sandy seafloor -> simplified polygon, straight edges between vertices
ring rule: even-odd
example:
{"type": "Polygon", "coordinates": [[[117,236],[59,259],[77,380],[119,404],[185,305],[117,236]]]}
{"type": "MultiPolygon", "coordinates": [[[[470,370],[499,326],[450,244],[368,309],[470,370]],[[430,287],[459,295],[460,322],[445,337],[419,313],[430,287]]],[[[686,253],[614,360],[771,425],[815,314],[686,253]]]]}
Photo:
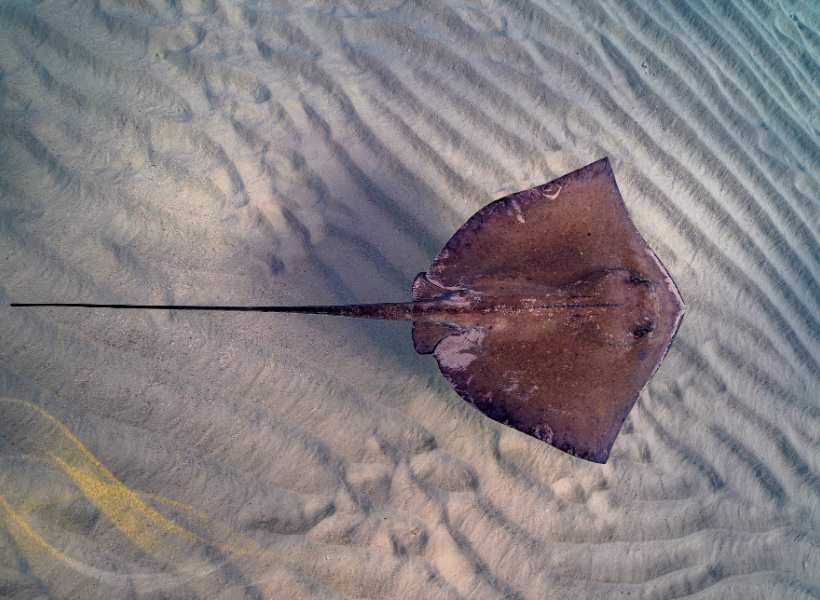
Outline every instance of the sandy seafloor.
{"type": "Polygon", "coordinates": [[[820,598],[820,285],[820,10],[811,2],[482,2],[143,0],[43,3],[6,0],[0,4],[0,562],[0,598],[530,598],[820,598]],[[689,308],[672,352],[636,403],[606,465],[589,464],[486,418],[462,401],[440,376],[433,357],[415,355],[406,323],[258,314],[223,315],[9,309],[9,301],[284,304],[405,301],[412,280],[467,217],[494,198],[547,181],[608,155],[635,224],[675,277],[689,308]]]}

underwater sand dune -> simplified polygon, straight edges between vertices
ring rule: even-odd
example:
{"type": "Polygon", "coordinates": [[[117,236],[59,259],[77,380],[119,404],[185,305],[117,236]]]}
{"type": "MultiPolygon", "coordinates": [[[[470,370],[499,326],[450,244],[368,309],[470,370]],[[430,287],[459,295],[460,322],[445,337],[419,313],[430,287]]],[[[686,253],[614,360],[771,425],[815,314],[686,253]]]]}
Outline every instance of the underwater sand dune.
{"type": "Polygon", "coordinates": [[[506,4],[415,2],[108,2],[94,4],[5,2],[0,11],[0,300],[231,304],[329,304],[407,300],[411,282],[469,215],[496,198],[543,183],[607,155],[635,225],[672,273],[687,304],[687,316],[667,359],[633,408],[605,466],[586,463],[482,416],[451,391],[431,358],[415,355],[407,324],[301,316],[0,309],[0,596],[69,598],[807,598],[820,596],[820,343],[820,110],[820,14],[805,3],[622,3],[617,7],[522,1],[506,4]]]}

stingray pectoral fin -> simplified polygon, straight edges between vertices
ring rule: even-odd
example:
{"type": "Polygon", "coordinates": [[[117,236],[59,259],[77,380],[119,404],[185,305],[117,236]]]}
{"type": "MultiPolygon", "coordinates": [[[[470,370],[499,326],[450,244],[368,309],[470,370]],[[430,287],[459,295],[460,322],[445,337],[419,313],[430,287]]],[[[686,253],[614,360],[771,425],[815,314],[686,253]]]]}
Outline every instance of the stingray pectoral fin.
{"type": "Polygon", "coordinates": [[[437,285],[491,294],[498,293],[506,281],[530,282],[534,285],[557,286],[580,279],[603,268],[621,267],[640,273],[654,281],[658,280],[654,256],[630,219],[608,160],[602,159],[545,184],[501,198],[479,210],[454,234],[434,260],[428,272],[428,279],[437,285]]]}
{"type": "Polygon", "coordinates": [[[630,270],[614,269],[595,274],[586,281],[562,287],[562,292],[570,298],[588,298],[569,303],[513,310],[500,304],[493,311],[477,311],[457,316],[459,329],[439,341],[433,352],[441,371],[460,396],[491,418],[535,437],[571,454],[594,462],[605,463],[623,422],[644,386],[660,364],[680,324],[682,309],[675,290],[662,282],[656,283],[635,276],[630,270]]]}
{"type": "Polygon", "coordinates": [[[430,321],[415,321],[413,327],[412,334],[415,350],[420,354],[431,354],[443,339],[458,332],[458,329],[446,323],[430,321]]]}
{"type": "Polygon", "coordinates": [[[441,371],[461,397],[490,417],[574,455],[594,462],[605,463],[624,420],[667,347],[671,333],[667,324],[636,339],[634,343],[608,344],[603,341],[596,326],[609,317],[601,310],[589,310],[579,319],[569,315],[564,319],[548,320],[525,314],[509,318],[506,327],[491,326],[471,328],[448,336],[438,343],[434,353],[441,371]]]}

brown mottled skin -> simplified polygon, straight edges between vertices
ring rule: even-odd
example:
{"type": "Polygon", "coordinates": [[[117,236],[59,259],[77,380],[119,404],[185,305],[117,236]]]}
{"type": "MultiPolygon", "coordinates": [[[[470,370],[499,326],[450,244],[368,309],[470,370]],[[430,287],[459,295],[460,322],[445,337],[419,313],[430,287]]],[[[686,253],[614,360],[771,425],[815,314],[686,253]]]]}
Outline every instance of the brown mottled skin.
{"type": "Polygon", "coordinates": [[[419,273],[412,286],[412,302],[345,306],[178,306],[74,304],[62,303],[12,304],[16,306],[68,306],[155,309],[290,312],[369,318],[412,320],[415,349],[422,354],[433,353],[441,370],[460,396],[490,417],[584,459],[605,464],[618,433],[638,394],[660,365],[681,322],[685,306],[670,275],[636,229],[628,215],[606,157],[549,183],[499,199],[477,212],[449,240],[426,273],[419,273]]]}
{"type": "Polygon", "coordinates": [[[439,318],[454,328],[442,337],[418,319],[413,327],[417,351],[433,352],[444,375],[462,397],[490,417],[543,440],[564,451],[595,462],[604,463],[625,418],[642,389],[661,363],[683,318],[684,304],[669,274],[640,235],[628,215],[607,159],[603,159],[541,186],[502,198],[481,209],[449,240],[426,274],[419,275],[412,290],[414,301],[462,293],[475,308],[439,318]],[[484,335],[463,336],[459,352],[476,357],[470,361],[447,359],[459,346],[434,341],[474,327],[484,335]]]}

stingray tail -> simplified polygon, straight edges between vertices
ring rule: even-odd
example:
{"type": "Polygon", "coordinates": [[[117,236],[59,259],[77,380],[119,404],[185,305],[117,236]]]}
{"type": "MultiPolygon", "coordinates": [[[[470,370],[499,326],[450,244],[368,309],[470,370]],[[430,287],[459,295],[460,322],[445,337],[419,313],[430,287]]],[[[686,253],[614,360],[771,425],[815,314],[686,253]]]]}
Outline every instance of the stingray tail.
{"type": "Polygon", "coordinates": [[[412,320],[414,313],[418,312],[417,303],[384,303],[374,304],[315,306],[236,306],[214,305],[167,305],[121,304],[67,303],[10,303],[10,307],[71,307],[75,308],[149,310],[202,311],[247,312],[286,313],[330,315],[358,318],[397,320],[412,320]]]}

